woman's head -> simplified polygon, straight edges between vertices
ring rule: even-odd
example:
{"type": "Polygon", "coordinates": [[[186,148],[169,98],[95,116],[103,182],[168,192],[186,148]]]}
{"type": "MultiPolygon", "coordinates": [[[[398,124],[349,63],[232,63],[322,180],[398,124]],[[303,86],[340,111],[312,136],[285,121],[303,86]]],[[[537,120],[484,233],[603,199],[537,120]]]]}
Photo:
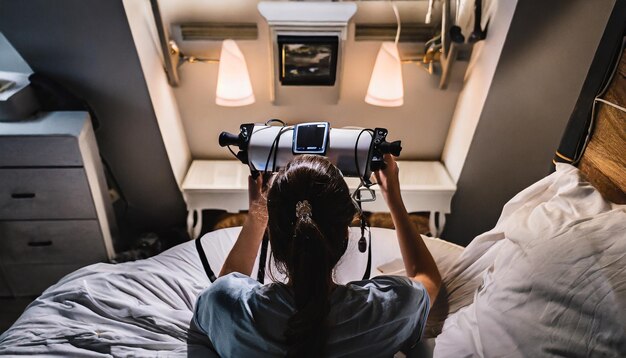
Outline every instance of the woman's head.
{"type": "Polygon", "coordinates": [[[311,155],[303,155],[295,158],[276,175],[267,194],[268,226],[273,258],[279,270],[287,274],[293,294],[297,312],[290,320],[288,328],[285,334],[290,347],[289,356],[317,354],[325,345],[328,332],[326,318],[330,309],[329,297],[333,286],[332,275],[334,267],[346,250],[348,237],[348,227],[356,212],[347,186],[338,168],[321,156],[311,155]]]}

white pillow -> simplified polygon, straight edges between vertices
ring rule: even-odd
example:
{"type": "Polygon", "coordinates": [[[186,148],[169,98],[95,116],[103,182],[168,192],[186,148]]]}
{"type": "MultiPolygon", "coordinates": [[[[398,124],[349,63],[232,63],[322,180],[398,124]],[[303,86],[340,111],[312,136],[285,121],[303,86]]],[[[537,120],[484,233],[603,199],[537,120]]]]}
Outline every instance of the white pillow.
{"type": "Polygon", "coordinates": [[[520,193],[505,206],[501,217],[494,229],[478,237],[467,247],[453,271],[448,277],[451,312],[472,303],[449,317],[436,341],[435,355],[444,357],[477,356],[544,356],[548,355],[579,356],[599,355],[626,356],[626,332],[624,327],[626,306],[626,206],[617,206],[605,201],[593,187],[581,180],[577,169],[568,165],[557,165],[557,172],[547,177],[520,193]]]}
{"type": "MultiPolygon", "coordinates": [[[[372,252],[371,275],[392,274],[404,275],[402,260],[395,230],[380,228],[371,228],[372,242],[372,252]],[[381,272],[377,268],[389,263],[393,263],[401,268],[401,272],[381,272]]],[[[346,252],[339,262],[336,269],[335,278],[339,284],[362,279],[367,265],[367,253],[358,252],[358,243],[360,236],[360,228],[351,227],[349,231],[349,243],[346,252]]],[[[242,227],[234,227],[207,233],[202,239],[202,245],[212,269],[215,273],[219,273],[227,255],[235,242],[242,227]]],[[[433,255],[442,275],[446,274],[452,267],[463,250],[463,247],[438,239],[422,236],[426,245],[433,255]]],[[[269,265],[269,259],[267,269],[272,271],[275,279],[279,281],[285,279],[275,271],[273,265],[269,265]]],[[[252,278],[257,276],[259,256],[258,254],[252,272],[252,278]]]]}
{"type": "Polygon", "coordinates": [[[449,315],[472,303],[476,289],[482,284],[483,273],[492,265],[502,245],[506,245],[511,235],[525,236],[538,231],[547,236],[559,230],[568,223],[579,218],[590,216],[611,210],[612,204],[604,200],[599,192],[590,184],[582,180],[576,167],[566,164],[557,163],[556,171],[516,195],[503,208],[502,213],[495,227],[491,230],[476,237],[465,249],[450,272],[442,278],[448,292],[449,315]]]}

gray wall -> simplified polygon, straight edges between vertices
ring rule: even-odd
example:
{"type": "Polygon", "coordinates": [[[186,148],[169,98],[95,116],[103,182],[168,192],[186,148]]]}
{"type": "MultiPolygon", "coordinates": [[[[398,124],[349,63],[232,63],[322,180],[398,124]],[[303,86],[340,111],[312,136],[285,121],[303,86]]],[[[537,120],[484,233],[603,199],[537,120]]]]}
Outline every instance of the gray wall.
{"type": "Polygon", "coordinates": [[[443,235],[445,239],[465,245],[477,235],[492,228],[495,224],[504,204],[518,192],[549,173],[553,156],[580,92],[599,42],[614,4],[616,0],[563,0],[541,1],[519,0],[495,75],[458,182],[458,190],[452,202],[452,211],[443,235]]]}
{"type": "Polygon", "coordinates": [[[96,135],[101,153],[108,162],[129,204],[128,211],[121,210],[122,225],[132,232],[159,231],[172,226],[184,224],[185,207],[170,166],[121,0],[0,0],[0,29],[35,71],[56,80],[89,102],[96,112],[101,125],[96,135]]]}

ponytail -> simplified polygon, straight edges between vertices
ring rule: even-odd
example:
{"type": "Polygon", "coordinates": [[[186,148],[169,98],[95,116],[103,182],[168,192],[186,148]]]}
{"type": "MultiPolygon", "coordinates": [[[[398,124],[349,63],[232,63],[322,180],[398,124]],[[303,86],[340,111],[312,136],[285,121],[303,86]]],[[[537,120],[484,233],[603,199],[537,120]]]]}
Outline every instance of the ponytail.
{"type": "Polygon", "coordinates": [[[317,357],[325,355],[331,324],[328,318],[331,309],[330,298],[334,284],[332,276],[333,269],[347,248],[347,229],[356,212],[347,186],[339,170],[326,159],[320,156],[303,155],[295,158],[276,175],[268,192],[268,226],[270,242],[272,247],[272,257],[278,271],[287,275],[295,306],[295,312],[288,321],[284,335],[287,347],[287,357],[317,357]]]}
{"type": "Polygon", "coordinates": [[[310,203],[305,200],[297,203],[296,208],[296,219],[291,256],[294,269],[292,273],[291,280],[296,309],[296,313],[289,319],[285,336],[289,348],[286,357],[318,357],[323,355],[328,335],[329,326],[327,318],[330,310],[330,295],[332,287],[332,271],[334,264],[330,262],[332,254],[327,246],[325,238],[312,217],[310,203]]]}

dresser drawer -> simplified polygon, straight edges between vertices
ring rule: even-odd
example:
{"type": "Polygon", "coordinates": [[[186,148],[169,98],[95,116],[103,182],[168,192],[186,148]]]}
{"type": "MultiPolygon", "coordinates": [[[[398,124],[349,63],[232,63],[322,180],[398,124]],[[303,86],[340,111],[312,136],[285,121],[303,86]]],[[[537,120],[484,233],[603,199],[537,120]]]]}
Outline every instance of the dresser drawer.
{"type": "Polygon", "coordinates": [[[65,263],[88,264],[106,260],[107,256],[101,231],[97,220],[69,220],[67,221],[0,221],[0,260],[5,264],[58,264],[65,263]]]}
{"type": "Polygon", "coordinates": [[[33,296],[41,294],[47,288],[56,283],[64,276],[82,267],[82,265],[72,264],[47,265],[29,264],[20,264],[18,265],[3,265],[3,269],[6,275],[7,280],[13,292],[17,296],[33,296]]]}
{"type": "Polygon", "coordinates": [[[0,169],[0,220],[39,219],[86,219],[97,218],[90,192],[86,176],[82,168],[56,168],[52,169],[0,169]]]}
{"type": "Polygon", "coordinates": [[[12,167],[63,166],[82,166],[83,164],[77,138],[72,136],[7,136],[0,139],[0,167],[12,167]]]}

